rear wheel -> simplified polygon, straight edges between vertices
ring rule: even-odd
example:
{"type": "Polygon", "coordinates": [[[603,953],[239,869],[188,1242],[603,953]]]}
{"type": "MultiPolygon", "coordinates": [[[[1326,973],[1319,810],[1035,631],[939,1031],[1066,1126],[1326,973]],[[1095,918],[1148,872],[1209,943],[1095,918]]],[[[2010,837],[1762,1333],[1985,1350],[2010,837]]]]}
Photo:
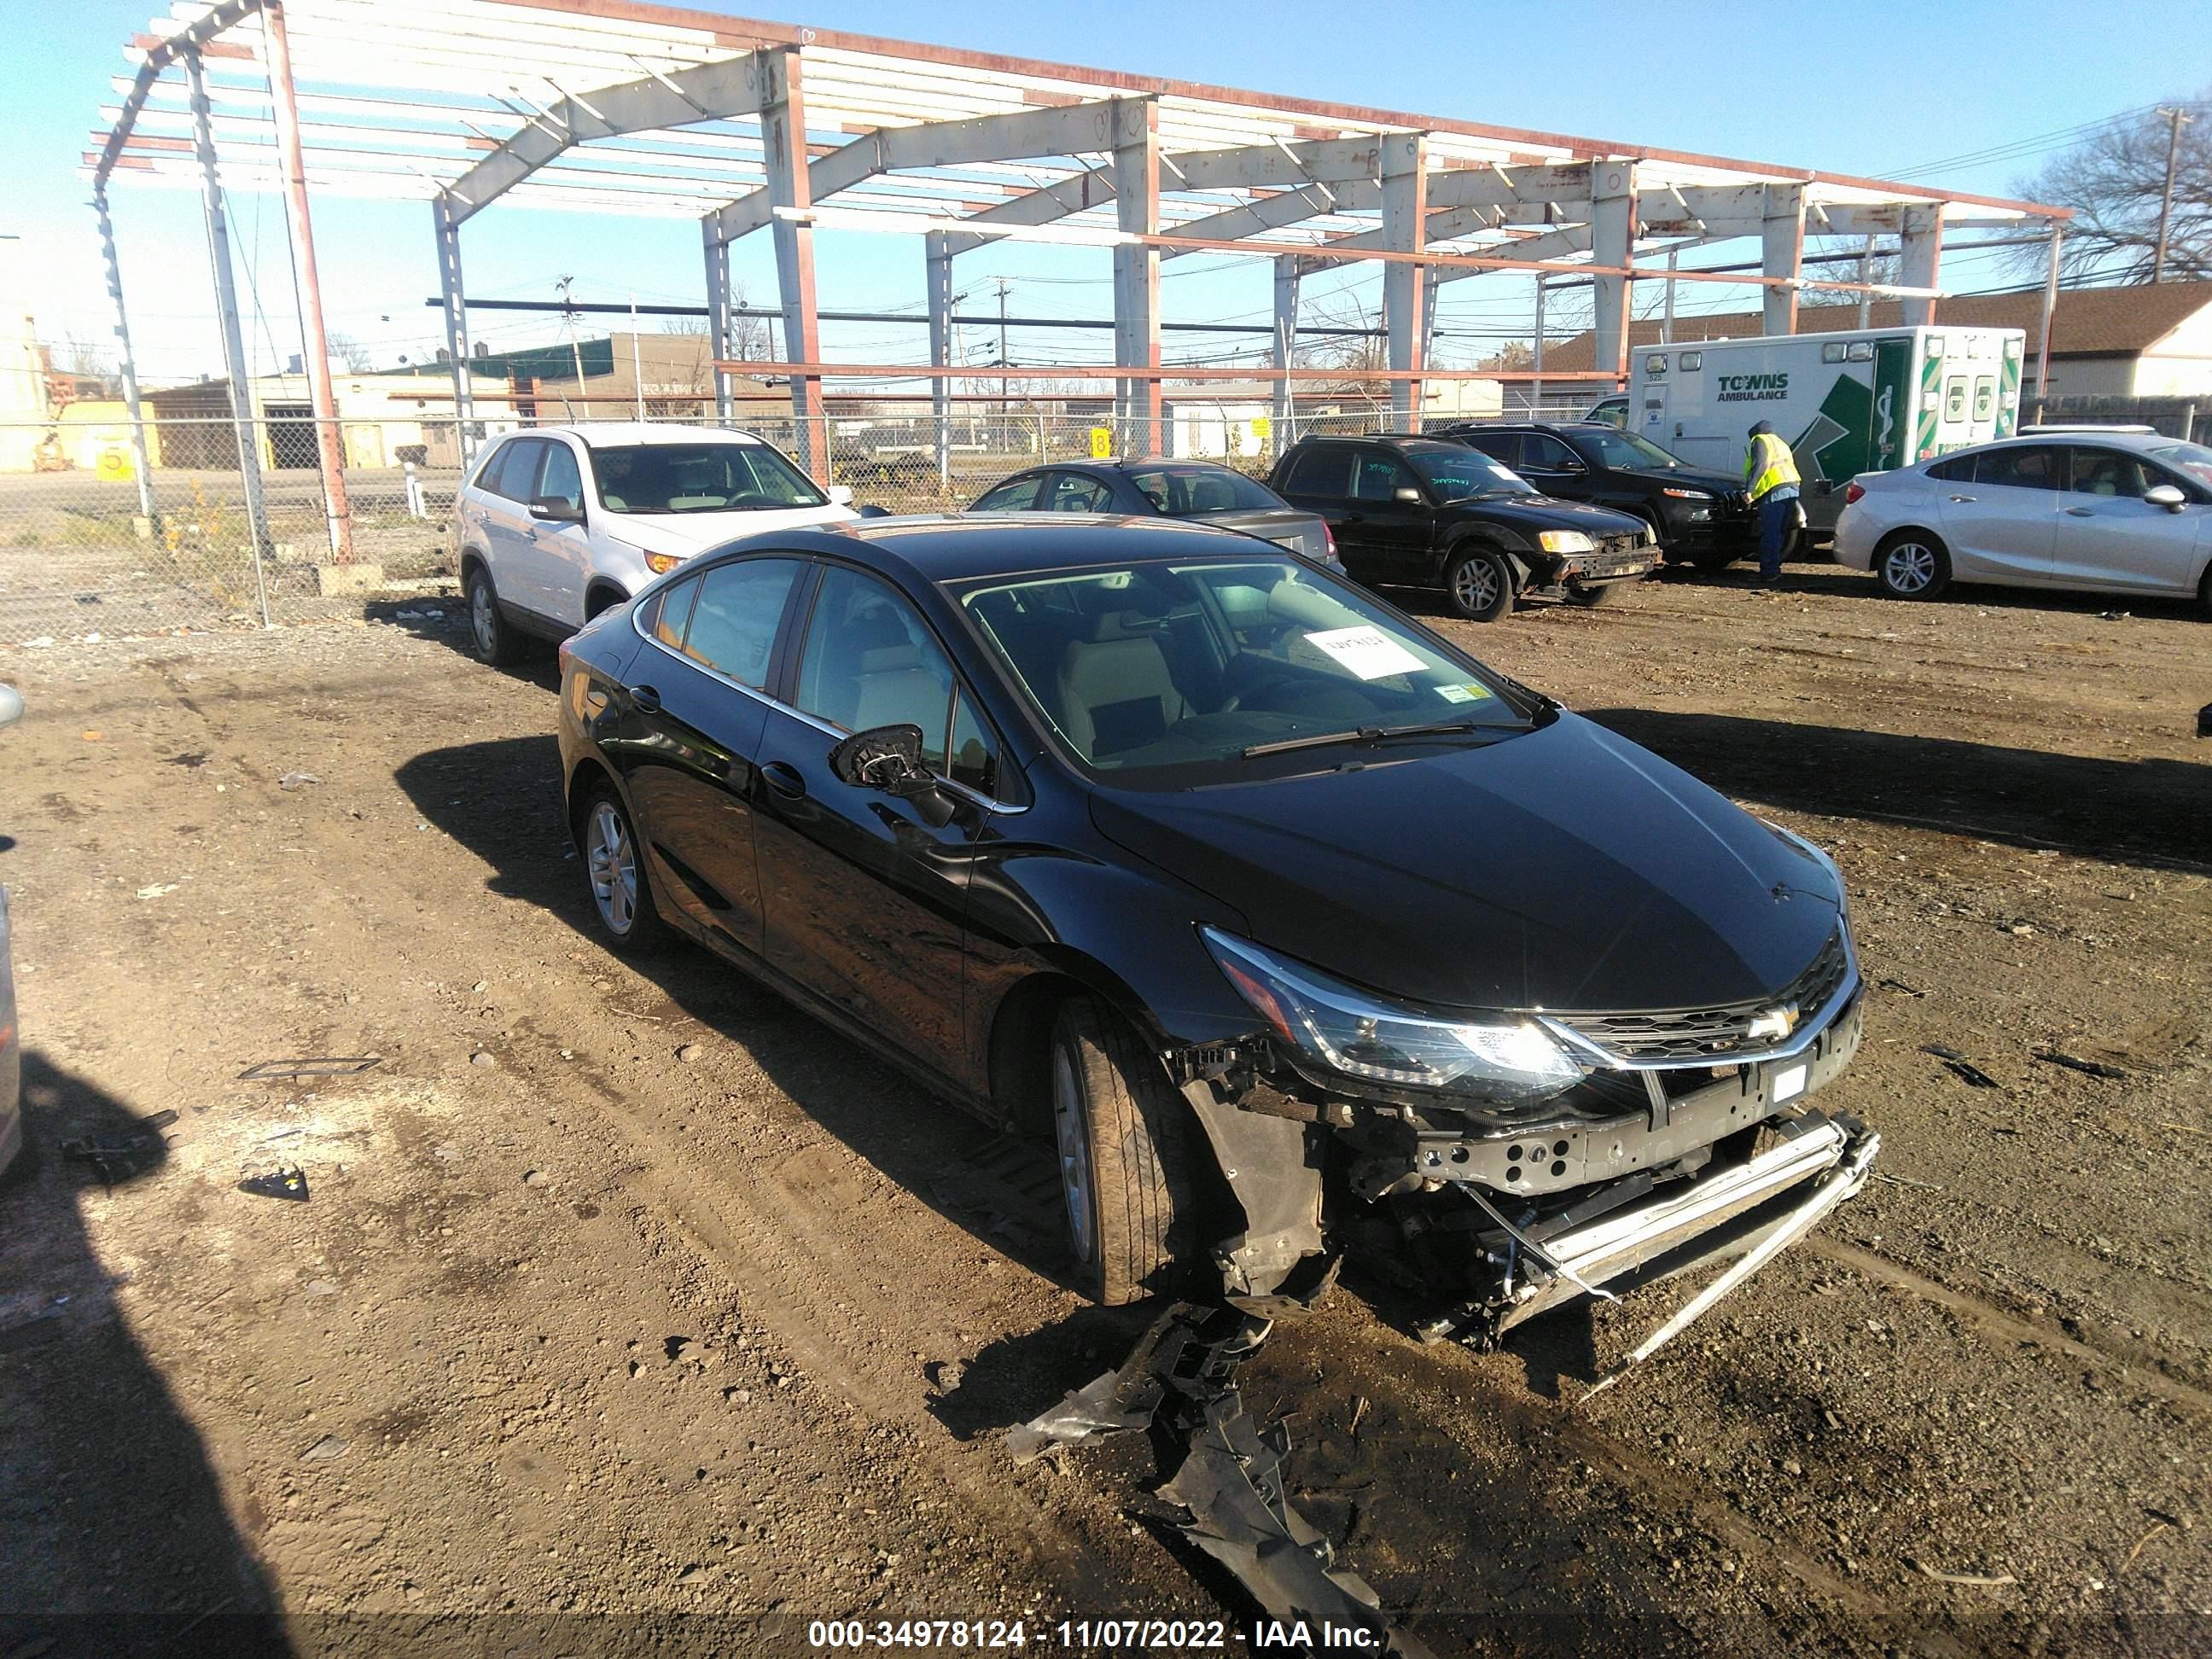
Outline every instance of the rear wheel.
{"type": "Polygon", "coordinates": [[[1904,531],[1893,535],[1877,548],[1873,562],[1874,571],[1886,595],[1905,599],[1929,599],[1940,594],[1951,580],[1951,565],[1947,550],[1936,538],[1920,531],[1904,531]]]}
{"type": "Polygon", "coordinates": [[[1119,1305],[1143,1298],[1172,1279],[1192,1207],[1184,1145],[1188,1109],[1155,1056],[1146,1052],[1124,1022],[1095,998],[1077,995],[1062,1005],[1054,1020],[1051,1069],[1052,1101],[1067,1237],[1078,1289],[1103,1305],[1119,1305]]]}
{"type": "Polygon", "coordinates": [[[587,798],[584,809],[582,849],[596,916],[603,939],[618,955],[645,955],[665,942],[669,933],[657,910],[641,848],[626,809],[612,787],[602,782],[587,798]]]}
{"type": "Polygon", "coordinates": [[[471,642],[475,653],[481,660],[495,666],[511,666],[520,660],[526,647],[520,633],[507,622],[500,610],[495,589],[488,569],[481,563],[472,563],[465,581],[471,642]]]}
{"type": "Polygon", "coordinates": [[[1501,554],[1483,547],[1455,551],[1448,558],[1444,578],[1445,594],[1451,609],[1459,617],[1486,623],[1510,615],[1516,600],[1513,574],[1510,563],[1501,554]]]}
{"type": "Polygon", "coordinates": [[[2197,604],[2201,613],[2209,619],[2212,619],[2212,565],[2209,565],[2200,580],[2197,591],[2197,604]]]}

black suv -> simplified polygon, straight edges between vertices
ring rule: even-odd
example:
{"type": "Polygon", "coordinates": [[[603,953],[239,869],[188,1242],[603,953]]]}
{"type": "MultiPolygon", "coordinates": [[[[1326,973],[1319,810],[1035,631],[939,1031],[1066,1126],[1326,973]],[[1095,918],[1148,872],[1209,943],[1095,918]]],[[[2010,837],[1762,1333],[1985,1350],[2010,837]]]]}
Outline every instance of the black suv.
{"type": "Polygon", "coordinates": [[[1719,569],[1757,550],[1758,523],[1740,478],[1692,466],[1648,440],[1604,423],[1459,424],[1435,429],[1490,455],[1550,495],[1605,506],[1636,514],[1650,525],[1670,559],[1690,562],[1705,569],[1719,569]]]}
{"type": "Polygon", "coordinates": [[[1327,520],[1348,574],[1370,586],[1391,583],[1442,589],[1454,613],[1480,623],[1503,617],[1527,592],[1548,592],[1583,605],[1599,604],[1621,583],[1641,578],[1658,558],[1648,526],[1626,514],[1543,495],[1512,471],[1457,441],[1399,436],[1310,437],[1293,445],[1279,459],[1268,483],[1290,504],[1317,514],[1327,520]]]}

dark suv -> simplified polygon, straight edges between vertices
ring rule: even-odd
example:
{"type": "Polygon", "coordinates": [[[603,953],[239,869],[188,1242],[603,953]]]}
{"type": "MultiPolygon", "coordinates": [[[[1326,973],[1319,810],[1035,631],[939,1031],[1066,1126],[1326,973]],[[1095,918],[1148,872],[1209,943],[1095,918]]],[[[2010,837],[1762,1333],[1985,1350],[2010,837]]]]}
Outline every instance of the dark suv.
{"type": "Polygon", "coordinates": [[[1269,483],[1290,505],[1317,514],[1327,520],[1348,574],[1367,585],[1399,584],[1442,589],[1451,609],[1460,617],[1485,623],[1503,617],[1528,592],[1547,592],[1583,605],[1601,603],[1621,583],[1639,579],[1657,561],[1650,529],[1640,520],[1607,509],[1546,496],[1510,470],[1456,441],[1398,436],[1309,437],[1291,446],[1277,462],[1269,483]]]}
{"type": "Polygon", "coordinates": [[[1719,569],[1757,550],[1757,521],[1740,478],[1692,466],[1650,441],[1606,424],[1588,422],[1458,425],[1437,429],[1497,459],[1549,495],[1632,512],[1651,526],[1670,559],[1692,562],[1704,569],[1719,569]]]}

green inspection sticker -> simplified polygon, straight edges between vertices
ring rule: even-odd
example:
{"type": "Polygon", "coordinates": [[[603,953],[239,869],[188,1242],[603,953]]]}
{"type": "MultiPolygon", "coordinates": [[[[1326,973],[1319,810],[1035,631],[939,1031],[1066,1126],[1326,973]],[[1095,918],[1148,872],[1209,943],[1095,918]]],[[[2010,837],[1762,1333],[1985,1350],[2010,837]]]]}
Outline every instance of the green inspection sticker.
{"type": "Polygon", "coordinates": [[[1488,698],[1493,695],[1487,688],[1477,684],[1442,684],[1435,688],[1437,694],[1446,702],[1456,704],[1471,703],[1488,698]]]}

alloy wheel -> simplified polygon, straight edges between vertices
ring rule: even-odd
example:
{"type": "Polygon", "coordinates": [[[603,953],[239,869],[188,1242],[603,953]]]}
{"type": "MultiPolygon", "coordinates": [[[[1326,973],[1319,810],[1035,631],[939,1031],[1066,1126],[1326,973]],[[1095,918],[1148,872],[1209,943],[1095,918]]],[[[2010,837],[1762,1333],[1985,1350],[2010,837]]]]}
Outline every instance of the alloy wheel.
{"type": "Polygon", "coordinates": [[[474,639],[480,653],[488,658],[497,647],[497,621],[495,599],[489,581],[480,578],[471,585],[470,592],[470,618],[474,639]]]}
{"type": "Polygon", "coordinates": [[[1923,592],[1935,582],[1937,561],[1932,550],[1918,542],[1906,542],[1892,548],[1883,558],[1883,580],[1895,593],[1910,596],[1923,592]]]}
{"type": "Polygon", "coordinates": [[[1053,1093],[1056,1137],[1071,1253],[1078,1264],[1088,1266],[1096,1257],[1089,1140],[1085,1107],[1071,1058],[1064,1045],[1056,1048],[1054,1057],[1053,1093]]]}
{"type": "Polygon", "coordinates": [[[586,835],[586,853],[589,878],[595,902],[604,923],[617,935],[628,935],[635,920],[638,897],[638,873],[633,843],[619,811],[611,801],[602,799],[593,808],[586,835]]]}
{"type": "Polygon", "coordinates": [[[1463,562],[1457,571],[1453,590],[1455,599],[1465,611],[1477,613],[1487,611],[1498,601],[1498,579],[1495,565],[1486,558],[1474,558],[1463,562]]]}

